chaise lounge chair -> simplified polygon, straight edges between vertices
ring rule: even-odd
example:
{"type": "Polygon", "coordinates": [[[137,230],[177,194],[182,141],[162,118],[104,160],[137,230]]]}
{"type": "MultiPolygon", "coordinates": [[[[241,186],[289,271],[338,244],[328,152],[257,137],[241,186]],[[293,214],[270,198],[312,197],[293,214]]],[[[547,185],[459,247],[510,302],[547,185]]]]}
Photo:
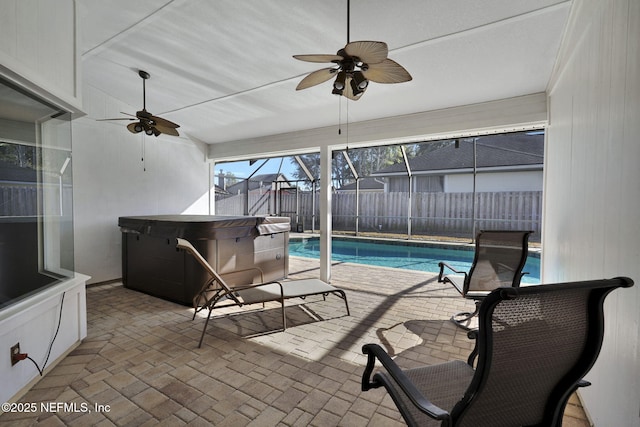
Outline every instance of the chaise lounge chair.
{"type": "Polygon", "coordinates": [[[362,391],[383,387],[388,391],[408,426],[543,426],[561,426],[565,405],[576,388],[591,385],[583,379],[595,362],[602,346],[604,331],[603,303],[609,293],[619,287],[632,287],[633,281],[627,278],[616,279],[542,285],[519,288],[500,288],[490,293],[482,303],[479,315],[479,330],[469,331],[469,336],[476,339],[476,345],[467,362],[455,361],[434,365],[402,370],[378,344],[365,344],[362,351],[369,357],[362,379],[362,391]],[[385,369],[372,375],[377,359],[385,369]]]}
{"type": "MultiPolygon", "coordinates": [[[[211,266],[203,256],[185,239],[177,238],[177,248],[189,252],[209,274],[210,278],[193,298],[194,310],[194,319],[197,312],[207,308],[209,312],[203,328],[198,347],[201,347],[204,337],[213,309],[222,307],[239,306],[276,301],[280,303],[282,315],[282,331],[286,330],[285,300],[293,298],[304,298],[308,296],[333,294],[344,300],[347,312],[350,316],[350,312],[345,292],[318,279],[303,279],[287,281],[277,281],[264,283],[263,278],[259,284],[254,284],[230,287],[225,281],[211,266]]],[[[259,272],[262,278],[262,273],[259,268],[253,268],[259,272]]]]}
{"type": "Polygon", "coordinates": [[[493,230],[480,231],[476,238],[474,259],[468,274],[455,269],[445,262],[439,262],[440,271],[438,278],[438,282],[450,283],[465,298],[475,300],[476,306],[474,312],[461,312],[453,315],[451,319],[456,325],[467,330],[472,329],[472,321],[478,312],[481,301],[494,289],[505,286],[518,287],[521,281],[522,273],[528,254],[528,239],[531,231],[493,230]],[[445,275],[445,268],[451,270],[454,274],[445,275]]]}

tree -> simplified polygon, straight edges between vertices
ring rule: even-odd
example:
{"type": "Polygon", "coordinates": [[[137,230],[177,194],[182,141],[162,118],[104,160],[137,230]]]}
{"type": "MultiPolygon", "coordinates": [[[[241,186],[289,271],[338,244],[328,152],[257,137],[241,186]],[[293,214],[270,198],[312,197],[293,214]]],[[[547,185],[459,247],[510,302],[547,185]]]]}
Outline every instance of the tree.
{"type": "Polygon", "coordinates": [[[214,183],[218,185],[222,182],[220,182],[221,179],[224,183],[223,187],[221,188],[225,188],[235,184],[241,180],[237,178],[233,172],[227,171],[226,173],[221,169],[214,179],[214,183]]]}
{"type": "MultiPolygon", "coordinates": [[[[355,170],[360,178],[366,177],[378,170],[396,163],[404,163],[401,149],[399,145],[385,145],[379,146],[345,150],[355,170]]],[[[332,173],[333,184],[337,189],[354,181],[355,177],[350,168],[343,151],[336,151],[333,156],[332,173]]],[[[455,140],[438,140],[425,142],[405,144],[404,147],[408,158],[419,157],[453,143],[455,140]]],[[[315,153],[299,156],[314,178],[318,180],[320,173],[320,155],[315,153]]],[[[292,156],[291,161],[296,167],[293,173],[295,178],[303,180],[308,178],[305,173],[292,156]]]]}
{"type": "MultiPolygon", "coordinates": [[[[334,187],[339,188],[348,183],[353,182],[355,177],[351,169],[345,156],[345,151],[348,156],[359,177],[367,177],[373,172],[391,164],[402,158],[401,152],[398,146],[378,146],[374,147],[360,148],[334,152],[332,168],[332,179],[334,187]]],[[[316,180],[320,177],[320,155],[316,153],[299,156],[309,171],[316,180]]],[[[293,157],[291,161],[296,167],[292,175],[297,179],[309,179],[293,157]]]]}
{"type": "Polygon", "coordinates": [[[19,167],[28,167],[33,168],[35,164],[35,147],[19,144],[0,142],[0,160],[10,164],[14,164],[19,167]]]}

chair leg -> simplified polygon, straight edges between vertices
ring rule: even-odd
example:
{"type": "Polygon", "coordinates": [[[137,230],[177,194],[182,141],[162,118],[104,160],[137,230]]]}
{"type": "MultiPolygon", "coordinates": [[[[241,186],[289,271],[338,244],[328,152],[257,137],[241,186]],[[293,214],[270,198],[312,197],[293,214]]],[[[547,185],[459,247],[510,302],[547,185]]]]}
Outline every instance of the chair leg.
{"type": "Polygon", "coordinates": [[[350,311],[346,295],[344,291],[340,290],[338,290],[336,294],[339,298],[343,299],[345,303],[347,314],[349,317],[350,315],[350,311]]]}
{"type": "Polygon", "coordinates": [[[202,348],[201,347],[205,334],[210,318],[212,311],[211,309],[210,309],[201,334],[200,340],[198,346],[198,348],[202,348]]]}
{"type": "Polygon", "coordinates": [[[283,298],[281,301],[282,320],[283,327],[283,331],[286,330],[286,317],[285,306],[285,302],[283,298]]]}
{"type": "Polygon", "coordinates": [[[472,320],[478,315],[481,303],[478,299],[475,303],[475,310],[472,312],[460,312],[455,314],[451,317],[451,321],[457,326],[461,328],[466,330],[470,330],[475,329],[471,324],[472,320]]]}

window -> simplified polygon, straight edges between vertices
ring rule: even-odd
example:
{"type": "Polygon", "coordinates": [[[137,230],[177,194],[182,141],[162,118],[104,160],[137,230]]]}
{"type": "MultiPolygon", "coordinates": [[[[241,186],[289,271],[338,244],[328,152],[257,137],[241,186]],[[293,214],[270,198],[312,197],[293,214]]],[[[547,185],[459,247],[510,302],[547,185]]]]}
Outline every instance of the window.
{"type": "Polygon", "coordinates": [[[70,115],[5,81],[0,80],[0,308],[7,306],[50,285],[73,275],[73,235],[70,115]]]}

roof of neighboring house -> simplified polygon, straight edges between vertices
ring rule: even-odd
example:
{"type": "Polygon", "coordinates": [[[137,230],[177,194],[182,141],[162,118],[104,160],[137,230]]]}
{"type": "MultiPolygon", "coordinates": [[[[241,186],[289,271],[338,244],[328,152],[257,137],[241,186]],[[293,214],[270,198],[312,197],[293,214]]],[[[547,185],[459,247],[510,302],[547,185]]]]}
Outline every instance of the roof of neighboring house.
{"type": "MultiPolygon", "coordinates": [[[[385,184],[374,178],[366,178],[361,178],[359,181],[359,190],[383,190],[385,184]]],[[[339,188],[338,191],[356,191],[356,184],[354,181],[353,183],[347,184],[339,188]]]]}
{"type": "Polygon", "coordinates": [[[214,193],[217,194],[229,194],[229,192],[221,187],[217,185],[214,185],[214,193]]]}
{"type": "MultiPolygon", "coordinates": [[[[262,187],[271,187],[272,182],[279,181],[284,182],[288,182],[287,178],[282,174],[272,173],[274,174],[262,174],[253,176],[249,180],[249,191],[258,189],[262,187]]],[[[245,180],[242,180],[234,184],[227,186],[226,190],[232,194],[245,191],[245,180]]],[[[285,185],[285,189],[289,187],[285,185]]]]}
{"type": "MultiPolygon", "coordinates": [[[[505,167],[514,166],[535,166],[541,168],[543,163],[544,143],[544,135],[533,135],[522,133],[504,134],[477,137],[476,146],[477,168],[505,167]]],[[[446,171],[473,168],[473,138],[460,139],[458,149],[452,144],[417,157],[410,158],[409,163],[412,173],[446,171]]],[[[393,175],[407,171],[403,161],[375,172],[371,174],[377,176],[393,175]]]]}

